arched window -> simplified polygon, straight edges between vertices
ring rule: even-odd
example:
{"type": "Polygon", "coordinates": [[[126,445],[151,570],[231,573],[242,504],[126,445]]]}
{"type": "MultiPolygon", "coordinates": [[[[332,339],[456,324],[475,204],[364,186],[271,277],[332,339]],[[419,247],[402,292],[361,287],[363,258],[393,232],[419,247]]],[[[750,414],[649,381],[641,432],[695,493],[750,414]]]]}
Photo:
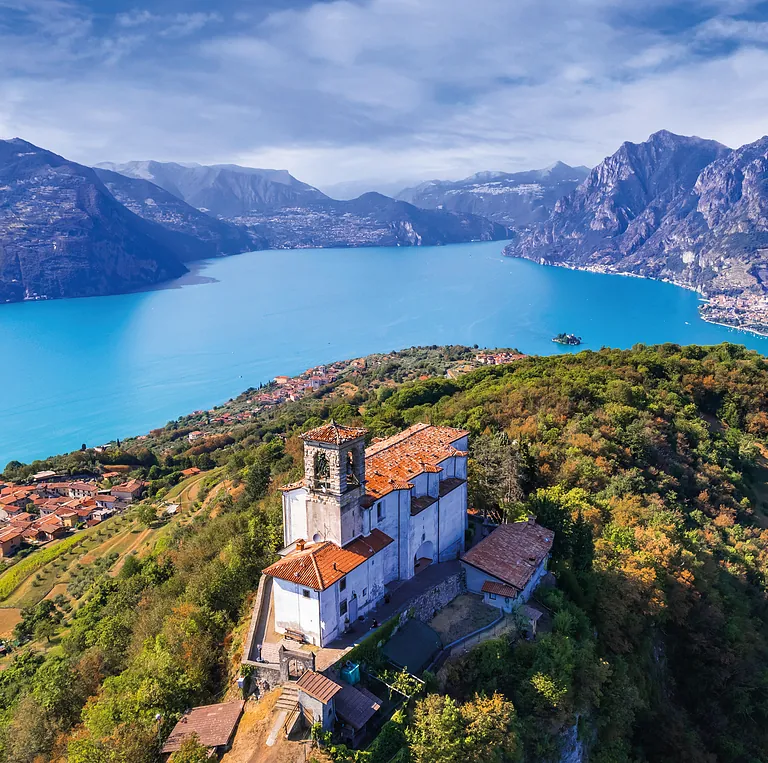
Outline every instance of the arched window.
{"type": "Polygon", "coordinates": [[[314,457],[314,475],[316,484],[321,485],[328,485],[329,483],[330,471],[328,459],[325,453],[319,450],[314,457]]]}
{"type": "Polygon", "coordinates": [[[359,484],[358,479],[355,473],[355,468],[354,455],[352,451],[348,451],[346,455],[346,471],[347,485],[355,485],[359,484]]]}

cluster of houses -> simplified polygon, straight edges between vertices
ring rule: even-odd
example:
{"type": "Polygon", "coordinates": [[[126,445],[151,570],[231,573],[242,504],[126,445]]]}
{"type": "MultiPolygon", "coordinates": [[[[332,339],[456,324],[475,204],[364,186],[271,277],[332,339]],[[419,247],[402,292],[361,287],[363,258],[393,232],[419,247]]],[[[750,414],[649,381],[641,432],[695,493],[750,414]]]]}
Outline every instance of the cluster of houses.
{"type": "Polygon", "coordinates": [[[527,357],[524,354],[505,351],[500,351],[498,352],[481,352],[476,355],[476,361],[482,365],[501,365],[510,363],[527,357]]]}
{"type": "Polygon", "coordinates": [[[108,489],[101,488],[98,482],[90,480],[54,481],[55,474],[47,472],[35,476],[34,484],[28,485],[6,484],[0,483],[0,557],[10,557],[25,545],[40,545],[64,536],[74,529],[95,525],[142,497],[145,487],[143,481],[132,479],[108,489]]]}

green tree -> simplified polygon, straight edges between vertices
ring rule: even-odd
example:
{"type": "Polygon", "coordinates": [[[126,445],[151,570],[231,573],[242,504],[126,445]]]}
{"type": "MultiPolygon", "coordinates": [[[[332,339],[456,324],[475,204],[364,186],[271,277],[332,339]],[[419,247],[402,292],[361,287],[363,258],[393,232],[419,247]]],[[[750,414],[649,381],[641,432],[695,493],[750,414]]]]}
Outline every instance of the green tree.
{"type": "Polygon", "coordinates": [[[207,748],[201,744],[197,734],[194,733],[185,737],[181,744],[180,748],[171,757],[171,763],[210,763],[210,759],[207,748]]]}
{"type": "Polygon", "coordinates": [[[464,760],[462,740],[464,725],[458,704],[448,696],[433,694],[419,701],[414,708],[413,721],[406,733],[414,763],[460,763],[464,760]]]}
{"type": "Polygon", "coordinates": [[[157,520],[157,511],[155,506],[150,503],[141,503],[137,510],[137,516],[142,523],[148,527],[149,527],[157,520]]]}

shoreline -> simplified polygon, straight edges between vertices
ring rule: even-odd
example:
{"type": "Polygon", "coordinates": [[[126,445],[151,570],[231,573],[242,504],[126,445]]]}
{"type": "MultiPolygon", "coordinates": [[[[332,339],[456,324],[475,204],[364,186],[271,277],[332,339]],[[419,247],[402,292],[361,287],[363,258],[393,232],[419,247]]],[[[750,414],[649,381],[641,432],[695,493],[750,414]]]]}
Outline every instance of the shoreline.
{"type": "Polygon", "coordinates": [[[714,325],[759,336],[768,339],[768,330],[763,331],[744,325],[729,324],[709,318],[701,311],[703,306],[711,303],[711,299],[700,289],[685,283],[666,278],[655,278],[641,274],[626,271],[612,270],[607,270],[597,266],[579,266],[568,263],[549,262],[524,256],[508,255],[503,249],[502,256],[512,259],[524,259],[544,267],[555,267],[575,271],[614,276],[628,277],[668,284],[700,295],[700,300],[703,304],[699,308],[699,316],[702,321],[714,325]]]}

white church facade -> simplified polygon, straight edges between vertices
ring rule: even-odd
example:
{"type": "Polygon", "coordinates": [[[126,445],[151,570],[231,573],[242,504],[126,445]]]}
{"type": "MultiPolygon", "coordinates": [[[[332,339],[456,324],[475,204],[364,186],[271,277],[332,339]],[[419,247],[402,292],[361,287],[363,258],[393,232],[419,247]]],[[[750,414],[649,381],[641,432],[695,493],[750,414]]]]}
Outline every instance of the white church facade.
{"type": "Polygon", "coordinates": [[[366,430],[330,423],[301,435],[304,442],[304,479],[283,489],[284,548],[280,560],[263,571],[273,579],[272,592],[275,630],[323,647],[341,635],[349,623],[373,609],[386,594],[388,585],[411,578],[432,563],[458,559],[464,551],[467,522],[467,431],[421,423],[365,449],[366,430]]]}

